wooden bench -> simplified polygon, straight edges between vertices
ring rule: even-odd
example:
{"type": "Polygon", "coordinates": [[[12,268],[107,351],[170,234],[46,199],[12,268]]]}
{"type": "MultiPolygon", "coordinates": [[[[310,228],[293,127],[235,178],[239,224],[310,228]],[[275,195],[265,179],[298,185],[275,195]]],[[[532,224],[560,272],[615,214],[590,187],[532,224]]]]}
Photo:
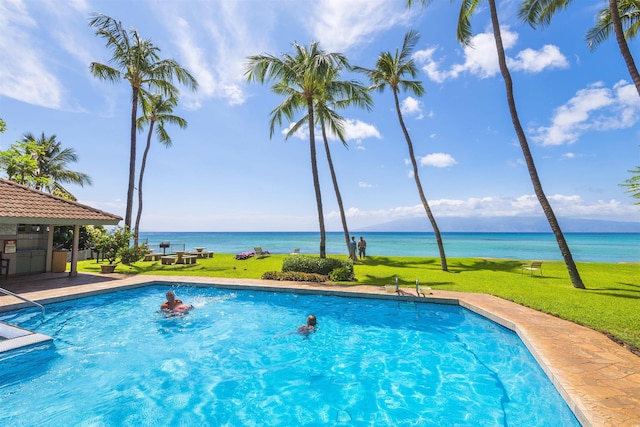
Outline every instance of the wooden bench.
{"type": "Polygon", "coordinates": [[[177,257],[175,256],[162,256],[161,259],[161,264],[164,265],[171,265],[175,263],[177,259],[177,257]]]}
{"type": "Polygon", "coordinates": [[[156,261],[160,260],[163,255],[164,254],[158,253],[150,253],[145,255],[143,261],[147,262],[148,261],[156,261]]]}
{"type": "Polygon", "coordinates": [[[198,256],[196,255],[183,255],[179,263],[186,264],[196,264],[198,256]]]}

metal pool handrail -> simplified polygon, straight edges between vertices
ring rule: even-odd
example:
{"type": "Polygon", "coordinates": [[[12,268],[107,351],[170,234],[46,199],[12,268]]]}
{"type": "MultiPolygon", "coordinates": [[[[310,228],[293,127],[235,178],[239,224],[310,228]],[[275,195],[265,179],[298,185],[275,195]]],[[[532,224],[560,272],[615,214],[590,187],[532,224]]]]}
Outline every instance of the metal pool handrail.
{"type": "Polygon", "coordinates": [[[42,312],[43,318],[45,315],[45,310],[44,306],[38,303],[27,298],[14,293],[3,288],[0,288],[0,292],[7,294],[22,300],[33,304],[40,308],[42,312]]]}

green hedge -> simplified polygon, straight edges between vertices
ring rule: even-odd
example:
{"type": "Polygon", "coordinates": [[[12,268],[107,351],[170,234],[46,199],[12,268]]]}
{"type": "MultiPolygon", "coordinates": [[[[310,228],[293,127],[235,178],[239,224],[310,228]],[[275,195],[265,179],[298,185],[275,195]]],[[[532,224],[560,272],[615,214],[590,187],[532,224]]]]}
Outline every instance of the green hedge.
{"type": "Polygon", "coordinates": [[[267,280],[292,281],[297,281],[312,282],[323,283],[328,279],[327,276],[318,274],[311,273],[295,272],[288,272],[268,271],[263,274],[261,278],[267,280]]]}
{"type": "Polygon", "coordinates": [[[311,256],[297,255],[288,257],[283,262],[282,272],[294,272],[313,273],[327,276],[333,271],[337,269],[347,269],[353,277],[353,261],[350,259],[324,258],[311,256]]]}

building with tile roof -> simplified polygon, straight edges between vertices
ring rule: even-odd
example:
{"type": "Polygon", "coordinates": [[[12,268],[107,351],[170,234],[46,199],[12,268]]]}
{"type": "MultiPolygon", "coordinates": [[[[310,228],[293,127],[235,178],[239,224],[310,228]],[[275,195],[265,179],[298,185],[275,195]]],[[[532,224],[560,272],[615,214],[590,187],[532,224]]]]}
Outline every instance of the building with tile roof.
{"type": "Polygon", "coordinates": [[[77,262],[79,227],[83,225],[116,225],[123,219],[119,216],[23,186],[14,182],[0,178],[0,251],[4,260],[9,260],[6,273],[10,275],[31,272],[52,272],[52,259],[54,255],[53,234],[55,226],[74,226],[74,234],[70,275],[77,275],[77,262]],[[36,264],[34,268],[25,268],[30,254],[30,265],[36,264]]]}

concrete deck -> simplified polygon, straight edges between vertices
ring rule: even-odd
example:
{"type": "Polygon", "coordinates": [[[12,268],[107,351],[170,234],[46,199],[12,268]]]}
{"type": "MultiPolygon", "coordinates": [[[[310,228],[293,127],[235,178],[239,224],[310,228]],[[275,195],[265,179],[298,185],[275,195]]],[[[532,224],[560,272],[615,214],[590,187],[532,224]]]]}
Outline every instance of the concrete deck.
{"type": "MultiPolygon", "coordinates": [[[[142,286],[149,282],[188,282],[213,285],[226,288],[263,289],[282,291],[293,289],[302,293],[319,293],[365,297],[430,301],[451,304],[458,304],[487,317],[516,332],[545,371],[583,426],[640,427],[640,358],[603,335],[590,329],[516,304],[490,295],[464,293],[435,290],[432,295],[417,297],[415,291],[407,289],[399,295],[386,292],[385,287],[365,286],[349,286],[239,279],[183,276],[145,276],[139,275],[132,277],[116,274],[97,275],[81,274],[75,278],[70,278],[66,272],[0,280],[1,287],[40,303],[45,304],[89,295],[142,286]]],[[[0,311],[6,311],[27,306],[24,302],[12,296],[0,296],[0,311]]]]}

